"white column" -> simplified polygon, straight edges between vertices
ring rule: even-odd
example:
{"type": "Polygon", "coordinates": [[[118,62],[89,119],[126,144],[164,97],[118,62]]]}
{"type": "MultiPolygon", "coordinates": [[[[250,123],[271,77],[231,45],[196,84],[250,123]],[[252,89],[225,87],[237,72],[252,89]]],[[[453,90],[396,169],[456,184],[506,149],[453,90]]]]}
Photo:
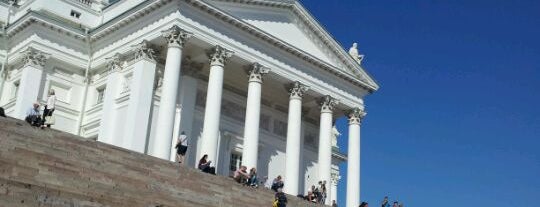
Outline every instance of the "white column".
{"type": "MultiPolygon", "coordinates": [[[[174,136],[172,141],[173,147],[176,143],[177,139],[183,130],[188,138],[188,145],[190,146],[186,155],[185,161],[189,164],[191,156],[191,152],[196,150],[193,146],[196,146],[196,140],[193,136],[192,129],[196,104],[196,100],[198,84],[198,80],[197,77],[202,69],[203,64],[192,61],[190,57],[186,57],[182,62],[182,69],[181,84],[177,99],[180,111],[179,110],[179,115],[175,120],[175,131],[174,136]]],[[[175,162],[176,158],[176,149],[171,147],[171,153],[170,160],[175,162]]]]}
{"type": "Polygon", "coordinates": [[[175,111],[176,105],[177,93],[181,71],[181,67],[182,49],[184,44],[192,35],[192,34],[181,29],[176,25],[169,29],[170,30],[163,31],[163,37],[167,40],[168,44],[167,54],[163,78],[158,114],[156,134],[149,150],[150,155],[163,159],[169,160],[171,148],[171,140],[174,139],[173,135],[175,111]]]}
{"type": "Polygon", "coordinates": [[[223,82],[224,70],[224,66],[226,62],[233,54],[233,52],[223,48],[220,46],[215,46],[215,47],[207,51],[210,63],[210,72],[208,82],[207,96],[206,101],[204,119],[203,129],[200,154],[196,157],[202,157],[202,155],[207,154],[209,160],[217,164],[217,157],[219,128],[223,82]]]}
{"type": "Polygon", "coordinates": [[[333,170],[332,174],[331,175],[331,182],[332,183],[326,184],[330,186],[330,193],[328,197],[327,196],[327,200],[330,200],[330,205],[332,202],[332,200],[335,200],[337,204],[338,201],[337,196],[337,187],[338,183],[341,178],[341,177],[338,170],[333,170]]]}
{"type": "Polygon", "coordinates": [[[243,165],[247,166],[249,170],[252,166],[258,169],[257,163],[258,157],[259,127],[261,102],[262,75],[268,73],[269,69],[257,63],[255,63],[250,66],[246,72],[248,73],[249,77],[248,91],[246,109],[246,114],[244,131],[243,150],[242,157],[243,165]]]}
{"type": "Polygon", "coordinates": [[[153,89],[156,66],[156,62],[154,58],[154,53],[153,49],[149,48],[147,41],[145,39],[143,42],[135,46],[135,62],[133,65],[132,79],[130,85],[130,94],[129,103],[126,116],[124,132],[123,147],[137,152],[144,153],[146,145],[147,138],[149,131],[151,107],[153,99],[153,89]]]}
{"type": "MultiPolygon", "coordinates": [[[[319,138],[318,157],[319,181],[326,181],[327,184],[330,183],[331,176],[332,146],[332,137],[333,115],[333,109],[337,103],[336,99],[328,95],[326,95],[319,100],[319,104],[321,108],[319,138]]],[[[331,203],[330,199],[327,199],[325,204],[330,205],[331,203]]]]}
{"type": "Polygon", "coordinates": [[[355,108],[348,113],[349,120],[348,149],[348,157],[347,180],[347,186],[346,207],[357,207],[360,203],[360,139],[360,125],[363,118],[366,114],[359,108],[355,108]]]}
{"type": "Polygon", "coordinates": [[[47,59],[48,59],[49,55],[30,47],[23,52],[23,65],[20,82],[15,104],[15,110],[14,117],[22,119],[25,119],[27,111],[32,107],[32,104],[38,101],[43,72],[43,68],[47,59]]]}
{"type": "Polygon", "coordinates": [[[301,130],[302,120],[301,116],[302,112],[302,98],[304,94],[309,88],[299,82],[295,82],[290,85],[288,90],[290,95],[288,117],[287,139],[286,146],[286,152],[285,179],[284,192],[294,196],[298,195],[299,191],[299,170],[300,164],[301,146],[301,130]]]}
{"type": "Polygon", "coordinates": [[[107,80],[104,97],[102,105],[102,112],[98,137],[98,141],[103,142],[108,144],[112,144],[119,143],[114,139],[118,139],[114,134],[114,132],[117,128],[115,124],[116,116],[116,112],[115,108],[117,95],[120,88],[121,78],[120,72],[122,68],[121,64],[121,55],[118,53],[112,57],[108,58],[107,69],[109,73],[107,77],[107,80]]]}
{"type": "Polygon", "coordinates": [[[3,65],[2,67],[6,67],[0,70],[0,105],[2,105],[3,101],[4,88],[5,83],[7,80],[7,66],[3,65]]]}

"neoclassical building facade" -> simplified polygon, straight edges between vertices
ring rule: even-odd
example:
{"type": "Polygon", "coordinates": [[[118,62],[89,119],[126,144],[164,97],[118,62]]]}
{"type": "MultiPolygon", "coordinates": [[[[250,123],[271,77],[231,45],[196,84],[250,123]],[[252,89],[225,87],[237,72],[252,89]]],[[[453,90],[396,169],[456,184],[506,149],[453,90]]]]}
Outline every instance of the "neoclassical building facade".
{"type": "Polygon", "coordinates": [[[0,5],[0,20],[3,28],[0,49],[2,64],[0,75],[0,104],[10,116],[22,119],[34,101],[46,103],[47,91],[54,88],[57,98],[55,115],[56,123],[53,128],[160,158],[174,161],[174,145],[180,133],[185,132],[189,139],[187,165],[195,166],[202,155],[207,154],[220,175],[230,175],[238,166],[257,167],[259,175],[273,178],[281,174],[286,182],[284,192],[294,195],[307,193],[308,188],[320,181],[326,181],[330,187],[327,201],[337,200],[337,182],[340,178],[338,164],[348,161],[347,207],[358,206],[360,194],[360,125],[365,114],[364,97],[379,89],[377,84],[353,57],[349,55],[297,0],[21,0],[15,1],[1,0],[0,5]],[[344,115],[349,117],[348,156],[339,152],[336,143],[335,119],[344,115]]]}

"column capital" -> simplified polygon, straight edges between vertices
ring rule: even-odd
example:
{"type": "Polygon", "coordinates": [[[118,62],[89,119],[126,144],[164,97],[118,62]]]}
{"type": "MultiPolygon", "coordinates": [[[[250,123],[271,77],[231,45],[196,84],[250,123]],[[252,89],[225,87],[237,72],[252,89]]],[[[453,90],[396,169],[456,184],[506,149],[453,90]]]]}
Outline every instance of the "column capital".
{"type": "Polygon", "coordinates": [[[200,72],[201,71],[204,64],[199,62],[193,61],[190,56],[186,56],[182,62],[182,75],[185,75],[193,77],[197,77],[197,76],[200,72]]]}
{"type": "Polygon", "coordinates": [[[335,186],[337,186],[338,183],[341,178],[341,174],[340,176],[339,171],[336,170],[332,170],[331,175],[331,184],[335,186]]]}
{"type": "Polygon", "coordinates": [[[47,60],[50,56],[50,54],[45,53],[41,51],[37,50],[32,47],[28,47],[25,51],[22,52],[23,56],[22,58],[23,60],[23,66],[33,66],[38,67],[40,68],[44,66],[47,60]]]}
{"type": "Polygon", "coordinates": [[[294,81],[296,82],[291,83],[286,86],[286,88],[288,91],[291,99],[295,98],[300,100],[309,89],[309,86],[307,86],[303,84],[298,81],[294,81]]]}
{"type": "Polygon", "coordinates": [[[156,61],[155,57],[155,53],[156,53],[150,46],[150,45],[147,40],[143,40],[142,42],[132,46],[133,49],[135,54],[135,60],[139,60],[144,59],[154,62],[156,61]]]}
{"type": "Polygon", "coordinates": [[[349,125],[351,125],[355,124],[360,125],[363,119],[366,115],[367,113],[365,112],[361,109],[357,107],[346,112],[347,115],[349,120],[349,125]]]}
{"type": "Polygon", "coordinates": [[[335,106],[340,102],[336,99],[329,95],[322,96],[324,97],[319,98],[318,103],[321,109],[321,113],[331,113],[335,108],[335,106]]]}
{"type": "Polygon", "coordinates": [[[206,52],[209,59],[210,65],[217,65],[224,66],[226,62],[226,61],[235,53],[218,45],[216,45],[216,46],[212,48],[207,50],[206,52]]]}
{"type": "Polygon", "coordinates": [[[257,82],[262,83],[262,76],[265,74],[269,73],[270,69],[267,67],[263,66],[260,64],[256,62],[246,67],[246,73],[247,73],[249,78],[249,82],[257,82]]]}
{"type": "Polygon", "coordinates": [[[162,36],[166,39],[168,43],[168,47],[178,47],[182,48],[187,40],[193,36],[193,34],[182,29],[176,25],[175,25],[170,28],[170,29],[162,31],[162,36]]]}
{"type": "Polygon", "coordinates": [[[120,53],[117,53],[112,56],[113,57],[106,58],[107,64],[107,69],[109,72],[109,73],[121,71],[122,69],[122,57],[120,53]]]}

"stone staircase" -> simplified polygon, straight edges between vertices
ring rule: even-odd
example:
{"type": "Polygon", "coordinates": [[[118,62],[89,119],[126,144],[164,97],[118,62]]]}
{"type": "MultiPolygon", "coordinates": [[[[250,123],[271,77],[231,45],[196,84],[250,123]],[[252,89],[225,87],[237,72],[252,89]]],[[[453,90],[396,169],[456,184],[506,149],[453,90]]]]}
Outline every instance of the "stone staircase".
{"type": "MultiPolygon", "coordinates": [[[[273,199],[273,192],[263,188],[255,189],[236,184],[232,179],[220,176],[209,175],[188,167],[181,167],[176,163],[162,160],[146,155],[54,130],[34,128],[19,120],[0,117],[0,207],[33,206],[68,207],[122,207],[188,207],[192,206],[203,207],[229,206],[270,207],[273,199]]],[[[288,207],[321,206],[309,203],[290,196],[288,207]]]]}

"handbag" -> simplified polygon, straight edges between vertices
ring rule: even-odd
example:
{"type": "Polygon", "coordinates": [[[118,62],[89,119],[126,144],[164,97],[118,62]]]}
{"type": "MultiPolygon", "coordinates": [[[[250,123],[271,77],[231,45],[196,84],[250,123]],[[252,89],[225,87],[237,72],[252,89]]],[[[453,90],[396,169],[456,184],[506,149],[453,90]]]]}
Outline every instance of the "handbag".
{"type": "Polygon", "coordinates": [[[54,125],[55,123],[55,117],[51,115],[52,116],[47,116],[46,115],[44,124],[47,125],[54,125]]]}
{"type": "Polygon", "coordinates": [[[278,207],[279,202],[278,199],[275,199],[272,204],[273,207],[278,207]]]}

